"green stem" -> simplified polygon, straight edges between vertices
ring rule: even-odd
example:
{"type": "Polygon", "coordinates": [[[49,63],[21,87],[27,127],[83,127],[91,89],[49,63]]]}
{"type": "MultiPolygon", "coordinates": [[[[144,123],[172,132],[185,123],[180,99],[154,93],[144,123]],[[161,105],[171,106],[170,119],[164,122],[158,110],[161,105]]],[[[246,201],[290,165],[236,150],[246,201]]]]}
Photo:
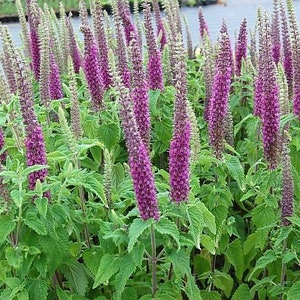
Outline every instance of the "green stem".
{"type": "MultiPolygon", "coordinates": [[[[16,248],[18,245],[19,240],[20,236],[21,224],[23,211],[22,204],[21,202],[19,209],[18,218],[18,220],[16,234],[14,241],[14,247],[16,248]]],[[[21,194],[22,190],[22,183],[19,183],[19,191],[21,194]]]]}
{"type": "MultiPolygon", "coordinates": [[[[86,219],[86,212],[85,203],[84,190],[82,186],[79,186],[80,205],[81,207],[83,219],[86,219]]],[[[91,248],[90,240],[90,236],[87,225],[85,222],[83,225],[84,237],[86,241],[88,248],[91,248]]],[[[79,171],[80,167],[81,169],[80,162],[77,158],[76,162],[76,166],[79,171]]]]}
{"type": "Polygon", "coordinates": [[[152,223],[150,231],[151,242],[152,254],[151,258],[152,266],[152,297],[155,298],[155,294],[157,289],[157,261],[156,246],[156,242],[154,225],[152,223]]]}
{"type": "MultiPolygon", "coordinates": [[[[285,283],[284,283],[286,275],[286,264],[282,262],[281,271],[281,279],[280,283],[282,287],[284,287],[285,283]]],[[[284,254],[286,250],[287,246],[287,239],[284,239],[283,244],[283,249],[282,253],[284,254]]],[[[282,295],[281,296],[280,294],[279,299],[282,299],[282,295]]]]}

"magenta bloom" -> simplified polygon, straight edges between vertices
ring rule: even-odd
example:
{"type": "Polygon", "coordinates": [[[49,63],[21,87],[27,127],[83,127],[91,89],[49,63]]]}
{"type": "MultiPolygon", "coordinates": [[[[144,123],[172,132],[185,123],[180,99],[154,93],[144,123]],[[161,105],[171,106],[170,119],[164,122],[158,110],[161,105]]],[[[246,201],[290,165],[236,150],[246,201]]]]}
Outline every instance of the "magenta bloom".
{"type": "Polygon", "coordinates": [[[154,178],[152,174],[151,164],[148,152],[144,143],[137,143],[138,150],[134,156],[132,155],[129,156],[129,161],[130,169],[133,180],[134,188],[141,217],[144,220],[151,218],[158,220],[159,218],[159,211],[157,206],[156,191],[155,187],[154,178]]]}
{"type": "MultiPolygon", "coordinates": [[[[0,128],[0,150],[2,150],[4,148],[5,144],[4,137],[4,133],[2,128],[0,128]]],[[[5,150],[0,156],[0,161],[3,162],[5,161],[7,156],[7,152],[5,150]]]]}
{"type": "Polygon", "coordinates": [[[244,18],[241,24],[240,28],[237,42],[236,49],[235,57],[236,61],[235,68],[236,66],[236,75],[240,77],[241,71],[242,59],[244,58],[245,60],[247,53],[247,22],[245,18],[244,18]]]}
{"type": "Polygon", "coordinates": [[[134,112],[135,117],[139,132],[142,139],[147,149],[149,144],[150,138],[150,126],[151,128],[150,119],[149,103],[148,94],[148,86],[145,77],[143,66],[142,54],[137,40],[133,37],[131,41],[131,50],[132,72],[132,79],[131,94],[133,102],[134,112]]]}
{"type": "Polygon", "coordinates": [[[146,37],[149,56],[147,68],[148,68],[148,76],[149,88],[153,90],[157,89],[164,90],[163,78],[163,74],[161,58],[161,54],[157,47],[153,28],[152,23],[151,10],[149,4],[145,6],[144,12],[145,28],[145,33],[146,37]]]}
{"type": "Polygon", "coordinates": [[[225,120],[228,113],[228,105],[232,71],[232,54],[230,45],[230,41],[228,36],[226,26],[224,22],[221,31],[221,37],[219,50],[216,63],[215,72],[212,91],[212,96],[210,101],[209,112],[209,128],[210,144],[213,148],[217,158],[221,158],[224,146],[225,130],[225,120]]]}
{"type": "Polygon", "coordinates": [[[38,32],[34,29],[30,29],[30,47],[32,60],[31,64],[34,75],[36,80],[39,80],[40,72],[40,59],[41,61],[40,54],[40,45],[39,41],[38,32]]]}
{"type": "Polygon", "coordinates": [[[278,0],[274,0],[274,9],[272,19],[271,29],[272,47],[272,56],[275,63],[278,64],[278,63],[280,59],[281,44],[280,41],[280,26],[279,17],[278,4],[278,0]]]}
{"type": "Polygon", "coordinates": [[[190,140],[191,134],[190,123],[186,120],[185,126],[181,132],[175,135],[171,142],[170,146],[169,159],[169,167],[170,179],[171,191],[170,196],[172,201],[179,202],[187,200],[190,187],[189,181],[190,175],[189,169],[190,161],[189,163],[190,155],[190,140]]]}
{"type": "Polygon", "coordinates": [[[63,98],[63,95],[61,83],[59,71],[59,69],[57,65],[53,54],[51,50],[50,53],[50,67],[49,86],[49,91],[50,97],[52,100],[59,99],[63,98]]]}
{"type": "Polygon", "coordinates": [[[79,73],[80,68],[82,64],[82,59],[81,54],[74,34],[74,30],[69,16],[67,19],[66,17],[66,25],[68,29],[69,39],[70,43],[69,44],[69,48],[70,54],[72,58],[75,73],[79,73]]]}
{"type": "Polygon", "coordinates": [[[209,35],[208,26],[204,17],[202,8],[200,6],[198,12],[199,27],[200,35],[202,39],[203,39],[205,32],[208,36],[209,35]]]}
{"type": "Polygon", "coordinates": [[[86,77],[89,88],[94,109],[99,110],[103,105],[103,99],[104,89],[101,76],[101,72],[100,72],[98,59],[99,55],[99,50],[91,31],[89,27],[85,26],[82,26],[81,29],[84,35],[84,39],[85,51],[84,56],[83,67],[86,77]]]}
{"type": "Polygon", "coordinates": [[[159,5],[157,0],[154,0],[153,3],[153,10],[155,18],[157,34],[157,36],[160,36],[160,50],[163,50],[164,47],[167,43],[167,36],[165,28],[163,22],[162,17],[160,13],[160,10],[159,5]]]}

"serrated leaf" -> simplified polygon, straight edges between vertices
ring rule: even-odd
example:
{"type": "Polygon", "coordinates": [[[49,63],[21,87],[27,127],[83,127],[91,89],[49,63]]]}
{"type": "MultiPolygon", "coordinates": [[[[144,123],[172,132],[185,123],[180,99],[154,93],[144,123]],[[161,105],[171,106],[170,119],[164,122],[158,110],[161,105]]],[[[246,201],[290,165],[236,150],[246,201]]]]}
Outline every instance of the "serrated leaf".
{"type": "Polygon", "coordinates": [[[117,123],[109,123],[107,124],[103,124],[99,126],[99,131],[98,135],[101,142],[105,145],[108,150],[110,150],[114,147],[113,146],[117,144],[120,139],[120,129],[117,123]]]}
{"type": "Polygon", "coordinates": [[[220,300],[222,299],[220,293],[219,293],[216,291],[203,291],[205,290],[201,291],[201,296],[203,300],[220,300]]]}
{"type": "Polygon", "coordinates": [[[142,219],[138,218],[136,218],[132,223],[129,228],[129,235],[128,252],[130,253],[132,250],[139,237],[140,237],[145,230],[151,226],[151,222],[149,221],[143,221],[142,219]]]}
{"type": "Polygon", "coordinates": [[[176,224],[169,220],[170,219],[164,218],[162,217],[156,225],[155,223],[155,230],[163,235],[168,235],[172,237],[175,241],[177,243],[178,249],[180,249],[179,234],[178,228],[177,228],[176,224]]]}
{"type": "Polygon", "coordinates": [[[201,209],[203,214],[204,220],[205,225],[206,225],[212,234],[216,234],[216,226],[215,217],[208,209],[203,202],[198,201],[198,205],[199,205],[201,209]]]}
{"type": "Polygon", "coordinates": [[[249,276],[249,280],[251,279],[254,273],[258,270],[263,269],[269,264],[277,260],[277,258],[273,251],[271,250],[267,250],[262,257],[259,258],[256,263],[255,267],[249,276]]]}
{"type": "Polygon", "coordinates": [[[95,276],[100,265],[100,262],[99,257],[103,256],[102,255],[101,252],[98,252],[93,249],[88,249],[84,252],[83,256],[84,262],[88,270],[95,276]]]}
{"type": "Polygon", "coordinates": [[[18,208],[20,208],[22,205],[23,199],[23,195],[22,191],[16,190],[12,190],[10,193],[10,195],[13,201],[18,208]]]}
{"type": "Polygon", "coordinates": [[[99,178],[98,174],[88,174],[86,177],[84,182],[79,182],[79,185],[83,186],[85,189],[95,194],[107,208],[108,206],[107,201],[104,193],[102,181],[102,178],[99,178]]]}
{"type": "Polygon", "coordinates": [[[8,216],[5,215],[0,217],[0,244],[1,244],[5,241],[7,237],[14,229],[16,225],[15,221],[13,220],[8,216]]]}
{"type": "Polygon", "coordinates": [[[145,248],[143,244],[138,244],[140,245],[135,246],[131,252],[131,255],[136,267],[141,267],[144,255],[145,248]]]}
{"type": "Polygon", "coordinates": [[[117,299],[120,299],[121,295],[125,288],[126,283],[129,278],[135,270],[136,268],[135,264],[130,254],[126,254],[121,260],[120,265],[120,269],[115,278],[115,285],[116,289],[117,299]]]}
{"type": "Polygon", "coordinates": [[[194,241],[195,245],[196,248],[200,249],[200,237],[203,229],[205,225],[202,210],[202,206],[198,205],[199,201],[197,201],[194,205],[190,206],[187,206],[186,211],[189,223],[189,232],[191,235],[194,241]]]}
{"type": "Polygon", "coordinates": [[[27,288],[30,300],[45,300],[47,299],[48,291],[48,287],[49,289],[48,283],[44,280],[39,278],[37,279],[30,279],[32,278],[28,279],[28,283],[27,288]]]}
{"type": "Polygon", "coordinates": [[[71,263],[65,264],[61,269],[65,277],[68,281],[69,286],[72,290],[74,289],[76,293],[82,296],[84,296],[88,283],[88,281],[84,266],[78,262],[73,262],[71,263]]]}
{"type": "Polygon", "coordinates": [[[24,221],[25,225],[34,230],[37,234],[42,235],[47,235],[47,228],[45,223],[39,219],[39,218],[36,212],[32,210],[29,210],[26,214],[24,221]]]}
{"type": "Polygon", "coordinates": [[[225,296],[228,298],[230,297],[233,286],[233,280],[230,275],[220,271],[216,270],[213,281],[215,286],[220,289],[224,291],[225,296]]]}
{"type": "Polygon", "coordinates": [[[245,179],[244,170],[241,164],[239,159],[237,157],[233,156],[228,155],[227,157],[229,156],[229,159],[226,159],[226,165],[229,172],[229,173],[232,177],[237,183],[239,187],[242,191],[245,191],[245,179]]]}
{"type": "Polygon", "coordinates": [[[300,281],[298,281],[294,283],[288,291],[287,296],[287,300],[297,300],[299,299],[300,291],[300,281]]]}
{"type": "Polygon", "coordinates": [[[40,215],[45,219],[47,214],[48,204],[48,199],[46,198],[39,198],[35,200],[35,204],[40,215]]]}
{"type": "Polygon", "coordinates": [[[171,261],[174,266],[174,271],[176,275],[182,278],[186,275],[187,276],[187,280],[185,280],[185,291],[190,299],[197,300],[201,300],[200,292],[191,273],[190,266],[190,260],[188,255],[184,251],[180,250],[178,251],[172,251],[169,256],[170,261],[171,261]]]}
{"type": "Polygon", "coordinates": [[[236,290],[233,295],[232,298],[232,300],[251,300],[253,299],[251,295],[250,296],[250,291],[249,287],[245,284],[241,284],[236,290]]]}
{"type": "Polygon", "coordinates": [[[204,248],[208,250],[211,254],[215,255],[216,252],[215,245],[214,241],[207,235],[201,235],[201,237],[200,241],[204,248]]]}
{"type": "Polygon", "coordinates": [[[93,286],[93,289],[109,280],[119,269],[120,267],[120,259],[110,254],[105,254],[101,259],[99,268],[98,269],[93,286]]]}
{"type": "Polygon", "coordinates": [[[225,254],[230,263],[232,264],[235,270],[236,277],[240,280],[242,280],[242,278],[244,270],[244,262],[243,249],[240,240],[236,239],[235,241],[230,244],[229,245],[227,250],[225,254]]]}
{"type": "Polygon", "coordinates": [[[62,290],[59,286],[58,284],[56,287],[56,293],[58,297],[58,300],[70,300],[70,299],[66,292],[62,290]]]}
{"type": "Polygon", "coordinates": [[[49,168],[49,166],[47,165],[32,165],[34,166],[30,166],[23,170],[22,174],[25,178],[26,177],[31,173],[36,171],[43,170],[49,168]]]}
{"type": "Polygon", "coordinates": [[[54,230],[53,228],[49,229],[49,235],[40,237],[40,242],[42,246],[44,255],[45,255],[47,264],[48,271],[51,276],[55,271],[63,262],[66,258],[68,254],[68,234],[65,228],[61,227],[54,230]]]}

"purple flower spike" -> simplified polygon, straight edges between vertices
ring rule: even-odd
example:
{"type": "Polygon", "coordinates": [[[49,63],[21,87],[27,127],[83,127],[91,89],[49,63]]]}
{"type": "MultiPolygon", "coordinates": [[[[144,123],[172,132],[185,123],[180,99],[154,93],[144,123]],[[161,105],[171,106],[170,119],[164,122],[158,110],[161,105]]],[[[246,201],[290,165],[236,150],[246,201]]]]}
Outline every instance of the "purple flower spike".
{"type": "Polygon", "coordinates": [[[153,10],[155,18],[157,32],[157,36],[160,36],[160,50],[163,50],[165,45],[167,44],[167,35],[163,22],[162,17],[160,13],[160,9],[159,7],[158,0],[153,0],[153,10]]]}
{"type": "Polygon", "coordinates": [[[221,158],[224,146],[225,131],[224,130],[225,120],[228,113],[228,105],[232,71],[232,54],[230,44],[229,36],[228,36],[225,23],[223,23],[221,31],[221,37],[219,50],[216,63],[215,72],[212,91],[212,96],[210,101],[209,112],[209,128],[210,144],[213,148],[217,158],[221,158]]]}
{"type": "Polygon", "coordinates": [[[97,111],[103,106],[103,96],[104,92],[101,74],[99,67],[98,56],[99,58],[99,51],[97,45],[90,29],[90,28],[84,25],[80,28],[84,35],[84,39],[85,51],[84,56],[83,67],[86,77],[89,88],[94,109],[97,111]]]}
{"type": "Polygon", "coordinates": [[[68,29],[69,37],[70,45],[69,43],[70,50],[70,54],[72,58],[75,73],[79,73],[80,68],[82,64],[82,57],[80,51],[78,47],[77,40],[76,42],[74,31],[71,20],[69,19],[72,17],[68,16],[70,17],[66,18],[66,24],[68,29]]]}
{"type": "MultiPolygon", "coordinates": [[[[2,128],[0,128],[0,150],[2,150],[4,148],[5,144],[4,137],[4,133],[2,128]]],[[[3,162],[5,161],[7,156],[7,152],[5,150],[0,156],[0,161],[3,162]]]]}
{"type": "Polygon", "coordinates": [[[187,201],[188,195],[190,188],[189,180],[190,176],[189,168],[190,148],[190,140],[191,134],[190,123],[186,120],[185,126],[180,134],[175,135],[171,142],[170,146],[169,159],[169,166],[170,179],[171,191],[170,196],[172,201],[178,202],[187,201]]]}
{"type": "Polygon", "coordinates": [[[148,70],[148,76],[149,88],[153,90],[157,89],[162,90],[164,89],[163,78],[163,74],[161,58],[161,54],[157,47],[155,39],[154,32],[152,24],[151,10],[149,4],[147,4],[144,9],[145,31],[149,56],[148,65],[147,64],[148,70]]]}
{"type": "Polygon", "coordinates": [[[39,80],[40,72],[40,45],[37,31],[33,29],[31,29],[30,32],[30,45],[32,61],[31,63],[34,74],[36,80],[39,80]]]}
{"type": "Polygon", "coordinates": [[[183,47],[182,41],[178,39],[176,47],[175,56],[177,62],[175,68],[176,75],[175,82],[176,91],[175,100],[173,131],[169,154],[169,163],[170,183],[171,189],[170,193],[171,201],[178,202],[187,201],[190,187],[189,181],[190,175],[189,177],[190,169],[189,171],[190,161],[190,144],[191,130],[187,110],[187,73],[186,54],[183,47]]]}
{"type": "Polygon", "coordinates": [[[204,35],[205,34],[209,35],[208,26],[204,17],[202,8],[200,6],[198,12],[199,25],[199,29],[201,38],[203,39],[204,35]]]}
{"type": "Polygon", "coordinates": [[[63,98],[62,88],[61,86],[61,82],[60,78],[59,69],[56,63],[55,58],[51,50],[50,57],[50,67],[49,86],[49,91],[50,97],[52,100],[59,99],[63,98]]]}
{"type": "Polygon", "coordinates": [[[240,77],[241,71],[242,59],[244,58],[245,60],[247,53],[247,22],[245,18],[244,18],[241,24],[238,37],[235,56],[236,62],[235,67],[236,65],[236,75],[240,77]]]}
{"type": "Polygon", "coordinates": [[[131,48],[132,73],[132,89],[131,93],[133,102],[134,109],[134,113],[140,135],[147,148],[149,144],[150,138],[150,126],[151,128],[150,119],[149,103],[148,94],[148,86],[145,77],[143,66],[142,54],[137,39],[133,36],[130,44],[131,48]]]}
{"type": "MultiPolygon", "coordinates": [[[[45,165],[47,164],[45,147],[44,143],[44,139],[40,125],[38,124],[32,124],[28,126],[26,130],[27,132],[25,143],[26,151],[26,156],[27,166],[41,165],[45,165]]],[[[29,174],[29,188],[34,191],[36,183],[38,179],[42,182],[44,182],[46,177],[48,174],[48,169],[41,169],[43,170],[35,171],[29,174]]]]}
{"type": "Polygon", "coordinates": [[[272,56],[275,63],[278,64],[278,63],[280,59],[281,44],[280,41],[280,28],[279,15],[278,4],[278,0],[274,0],[274,4],[273,5],[274,9],[272,19],[271,29],[272,47],[272,56]]]}
{"type": "Polygon", "coordinates": [[[152,175],[152,171],[148,151],[145,146],[144,143],[140,143],[136,156],[130,156],[129,161],[131,174],[133,179],[134,187],[135,192],[141,217],[144,221],[150,218],[157,220],[159,219],[159,211],[157,207],[156,191],[154,182],[154,178],[152,175]]]}

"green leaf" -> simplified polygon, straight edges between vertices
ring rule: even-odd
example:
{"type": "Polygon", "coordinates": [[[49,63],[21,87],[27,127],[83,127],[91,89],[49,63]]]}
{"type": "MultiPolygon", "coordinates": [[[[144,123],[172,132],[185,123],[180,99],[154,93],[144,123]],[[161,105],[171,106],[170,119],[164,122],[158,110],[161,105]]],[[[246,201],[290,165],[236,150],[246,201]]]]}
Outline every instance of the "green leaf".
{"type": "Polygon", "coordinates": [[[101,255],[103,254],[99,251],[95,251],[94,249],[88,249],[83,253],[84,262],[88,270],[95,276],[100,265],[100,262],[99,257],[103,256],[101,255]]]}
{"type": "Polygon", "coordinates": [[[255,267],[249,276],[249,280],[251,279],[254,273],[258,270],[263,269],[269,264],[277,260],[277,258],[273,250],[267,250],[262,257],[259,258],[256,263],[255,267]]]}
{"type": "Polygon", "coordinates": [[[196,248],[200,249],[200,237],[203,229],[205,225],[204,220],[202,209],[202,207],[198,204],[202,202],[198,201],[194,204],[186,207],[186,211],[189,223],[189,232],[191,235],[194,241],[195,245],[196,248]]]}
{"type": "Polygon", "coordinates": [[[56,293],[58,297],[58,300],[70,300],[70,298],[65,291],[62,290],[59,286],[58,284],[56,287],[56,293]]]}
{"type": "Polygon", "coordinates": [[[216,251],[215,244],[213,240],[212,240],[210,236],[206,235],[201,235],[200,241],[204,248],[208,250],[211,254],[215,255],[216,251]]]}
{"type": "Polygon", "coordinates": [[[40,215],[45,219],[46,219],[47,212],[48,206],[48,199],[44,197],[43,198],[39,198],[35,200],[35,204],[40,215]]]}
{"type": "Polygon", "coordinates": [[[287,300],[297,300],[299,299],[300,291],[300,281],[298,281],[294,283],[289,290],[287,294],[287,300]]]}
{"type": "Polygon", "coordinates": [[[2,216],[1,214],[0,221],[0,245],[5,241],[7,237],[14,229],[16,225],[15,221],[10,219],[10,217],[6,215],[2,216]]]}
{"type": "Polygon", "coordinates": [[[129,231],[129,235],[128,252],[130,253],[132,250],[139,237],[140,237],[145,230],[151,226],[151,220],[149,221],[144,221],[141,219],[136,217],[130,226],[129,231]]]}
{"type": "Polygon", "coordinates": [[[117,123],[109,123],[107,124],[103,124],[99,126],[99,134],[98,134],[100,141],[102,141],[108,150],[110,150],[114,147],[113,146],[117,144],[120,139],[120,129],[117,123]]]}
{"type": "Polygon", "coordinates": [[[73,263],[64,264],[62,268],[61,267],[62,272],[67,280],[68,280],[69,288],[71,288],[71,290],[75,290],[78,295],[84,296],[88,283],[88,281],[84,266],[78,262],[71,262],[73,263]]]}
{"type": "Polygon", "coordinates": [[[19,190],[12,190],[10,193],[10,195],[13,201],[17,207],[18,208],[20,208],[22,206],[23,198],[23,192],[19,190]]]}
{"type": "Polygon", "coordinates": [[[225,296],[228,298],[230,297],[233,286],[233,280],[230,275],[220,271],[216,270],[213,281],[215,286],[220,289],[224,291],[225,296]]]}
{"type": "Polygon", "coordinates": [[[198,204],[199,205],[201,209],[203,214],[204,220],[205,225],[206,225],[212,234],[216,234],[216,226],[215,217],[208,209],[205,205],[204,203],[199,201],[198,204]]]}
{"type": "Polygon", "coordinates": [[[184,289],[190,299],[196,300],[200,300],[201,299],[200,292],[191,273],[190,266],[190,261],[189,257],[186,252],[182,251],[184,250],[181,250],[177,251],[172,251],[169,256],[170,261],[171,261],[174,266],[174,271],[176,275],[182,278],[186,275],[187,276],[187,280],[185,280],[185,285],[186,285],[185,289],[184,289]]]}
{"type": "Polygon", "coordinates": [[[93,286],[93,289],[109,280],[119,269],[120,267],[120,259],[110,254],[105,254],[101,259],[100,265],[97,272],[93,286]]]}
{"type": "Polygon", "coordinates": [[[48,287],[49,289],[48,283],[44,280],[40,278],[36,279],[33,279],[29,278],[27,288],[30,300],[45,300],[47,299],[48,291],[48,287]]]}
{"type": "Polygon", "coordinates": [[[21,268],[23,261],[23,257],[19,251],[17,249],[13,248],[10,246],[5,249],[5,257],[9,265],[17,269],[21,268]]]}
{"type": "Polygon", "coordinates": [[[32,210],[28,210],[28,211],[26,214],[24,221],[25,225],[34,230],[37,234],[42,235],[46,235],[47,233],[47,229],[45,223],[39,219],[36,212],[32,210]]]}
{"type": "Polygon", "coordinates": [[[237,157],[229,155],[226,155],[226,165],[230,175],[231,175],[234,180],[236,180],[237,183],[239,187],[242,191],[245,191],[246,186],[245,185],[245,178],[243,166],[241,165],[240,161],[237,157]],[[229,160],[228,158],[229,156],[229,160]]]}
{"type": "Polygon", "coordinates": [[[202,290],[201,292],[201,296],[203,300],[220,300],[222,299],[220,293],[219,293],[215,291],[208,291],[202,290]]]}
{"type": "Polygon", "coordinates": [[[36,171],[43,170],[49,168],[49,166],[47,165],[32,165],[34,166],[30,166],[23,170],[22,174],[25,178],[26,177],[31,173],[36,171]]]}
{"type": "Polygon", "coordinates": [[[99,174],[89,174],[85,177],[85,181],[83,182],[79,182],[78,185],[80,185],[84,187],[87,190],[95,194],[107,208],[108,206],[107,201],[104,193],[102,181],[102,177],[99,176],[99,174]]]}
{"type": "Polygon", "coordinates": [[[141,267],[144,255],[145,248],[143,244],[138,244],[140,245],[136,245],[131,252],[131,255],[136,267],[141,267]]]}
{"type": "Polygon", "coordinates": [[[241,284],[236,290],[233,295],[232,298],[232,300],[251,300],[253,299],[251,295],[250,296],[250,291],[249,287],[245,284],[241,284]]]}
{"type": "Polygon", "coordinates": [[[172,237],[175,241],[177,243],[178,249],[180,249],[179,234],[178,228],[177,228],[176,224],[169,220],[169,219],[162,217],[161,217],[158,223],[155,224],[155,230],[161,234],[164,235],[168,235],[172,237]]]}
{"type": "Polygon", "coordinates": [[[132,258],[130,254],[127,254],[121,259],[120,264],[120,269],[116,276],[115,277],[115,285],[116,289],[117,299],[120,299],[122,292],[123,292],[127,281],[134,271],[135,271],[136,267],[135,263],[132,258]]]}
{"type": "Polygon", "coordinates": [[[240,280],[242,280],[242,278],[244,270],[244,262],[243,249],[240,240],[236,239],[235,241],[230,244],[229,245],[227,250],[225,254],[230,263],[234,266],[236,277],[240,280]]]}

